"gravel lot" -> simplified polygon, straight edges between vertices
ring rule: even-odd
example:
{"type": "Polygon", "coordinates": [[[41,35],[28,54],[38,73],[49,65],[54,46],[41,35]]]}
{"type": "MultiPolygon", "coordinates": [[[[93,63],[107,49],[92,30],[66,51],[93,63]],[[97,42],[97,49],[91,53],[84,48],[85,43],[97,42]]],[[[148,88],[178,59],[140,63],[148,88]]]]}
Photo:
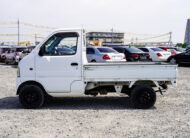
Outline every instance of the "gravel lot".
{"type": "Polygon", "coordinates": [[[190,137],[190,86],[188,82],[190,79],[190,67],[179,67],[178,85],[176,88],[170,87],[168,91],[162,96],[157,92],[157,101],[154,108],[147,110],[139,110],[131,109],[128,105],[129,99],[126,97],[120,97],[116,95],[111,95],[108,97],[101,96],[95,97],[86,97],[64,98],[63,99],[54,101],[46,105],[42,109],[32,110],[27,110],[22,108],[18,101],[18,98],[15,94],[16,88],[15,84],[16,78],[16,66],[0,64],[0,137],[13,138],[21,137],[34,138],[40,137],[44,138],[61,137],[106,137],[110,138],[115,137],[178,137],[190,137]]]}

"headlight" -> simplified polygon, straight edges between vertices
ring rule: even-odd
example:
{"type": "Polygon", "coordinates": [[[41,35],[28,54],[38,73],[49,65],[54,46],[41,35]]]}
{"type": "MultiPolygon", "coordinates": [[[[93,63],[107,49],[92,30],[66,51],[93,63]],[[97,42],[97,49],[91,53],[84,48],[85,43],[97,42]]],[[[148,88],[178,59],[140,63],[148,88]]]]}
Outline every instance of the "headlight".
{"type": "Polygon", "coordinates": [[[18,66],[17,71],[17,77],[20,77],[20,68],[18,66]]]}

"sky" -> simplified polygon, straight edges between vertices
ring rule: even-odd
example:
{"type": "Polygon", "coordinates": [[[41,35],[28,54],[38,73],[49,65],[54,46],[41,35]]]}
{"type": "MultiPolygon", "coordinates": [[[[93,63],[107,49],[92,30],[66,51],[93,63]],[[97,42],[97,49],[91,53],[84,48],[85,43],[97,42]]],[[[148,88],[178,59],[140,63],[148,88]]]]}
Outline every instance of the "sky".
{"type": "MultiPolygon", "coordinates": [[[[190,18],[190,0],[0,0],[0,21],[17,21],[18,19],[21,21],[30,23],[35,24],[65,28],[83,27],[92,30],[109,30],[112,28],[124,32],[131,32],[139,34],[162,34],[172,32],[172,38],[173,42],[183,42],[184,40],[185,31],[187,19],[190,18]]],[[[9,33],[8,29],[3,28],[1,24],[0,33],[9,33]]]]}

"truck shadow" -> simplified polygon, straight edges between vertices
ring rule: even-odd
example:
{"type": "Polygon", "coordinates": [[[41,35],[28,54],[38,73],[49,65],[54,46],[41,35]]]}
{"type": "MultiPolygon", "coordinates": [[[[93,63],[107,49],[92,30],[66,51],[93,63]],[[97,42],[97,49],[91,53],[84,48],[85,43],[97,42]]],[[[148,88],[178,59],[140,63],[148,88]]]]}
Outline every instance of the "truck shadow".
{"type": "MultiPolygon", "coordinates": [[[[53,99],[50,101],[46,102],[42,108],[35,110],[47,110],[45,109],[52,110],[61,110],[59,109],[68,110],[84,110],[88,109],[97,110],[119,110],[123,109],[132,110],[134,109],[130,107],[129,97],[65,97],[63,98],[59,98],[53,99]]],[[[0,100],[0,110],[8,110],[23,109],[19,102],[18,97],[6,97],[1,99],[0,100]]],[[[156,109],[155,107],[154,107],[149,110],[156,109]]]]}
{"type": "Polygon", "coordinates": [[[66,109],[79,110],[92,109],[99,110],[122,109],[131,109],[130,106],[129,102],[129,98],[127,97],[100,97],[96,96],[98,97],[67,97],[54,99],[51,101],[45,104],[44,108],[53,109],[66,109]]]}

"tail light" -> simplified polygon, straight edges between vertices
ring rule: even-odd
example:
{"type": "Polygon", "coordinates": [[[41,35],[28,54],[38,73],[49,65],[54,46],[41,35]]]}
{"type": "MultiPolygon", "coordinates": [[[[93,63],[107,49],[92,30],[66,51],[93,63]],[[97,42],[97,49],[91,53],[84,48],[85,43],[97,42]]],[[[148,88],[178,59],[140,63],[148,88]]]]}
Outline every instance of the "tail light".
{"type": "Polygon", "coordinates": [[[157,53],[157,56],[161,57],[162,55],[159,53],[157,53]]]}
{"type": "Polygon", "coordinates": [[[126,59],[125,55],[123,58],[124,59],[126,59]]]}
{"type": "Polygon", "coordinates": [[[2,53],[5,53],[5,51],[2,51],[2,53]]]}
{"type": "Polygon", "coordinates": [[[102,59],[107,60],[111,59],[110,58],[107,54],[103,56],[102,59]]]}
{"type": "Polygon", "coordinates": [[[176,55],[176,52],[173,52],[172,55],[176,55]]]}
{"type": "Polygon", "coordinates": [[[134,53],[130,55],[133,57],[134,57],[138,58],[139,56],[140,55],[134,53]]]}
{"type": "Polygon", "coordinates": [[[147,58],[150,58],[150,55],[148,53],[147,58]]]}
{"type": "Polygon", "coordinates": [[[17,53],[16,51],[16,55],[19,55],[18,51],[17,53]]]}

